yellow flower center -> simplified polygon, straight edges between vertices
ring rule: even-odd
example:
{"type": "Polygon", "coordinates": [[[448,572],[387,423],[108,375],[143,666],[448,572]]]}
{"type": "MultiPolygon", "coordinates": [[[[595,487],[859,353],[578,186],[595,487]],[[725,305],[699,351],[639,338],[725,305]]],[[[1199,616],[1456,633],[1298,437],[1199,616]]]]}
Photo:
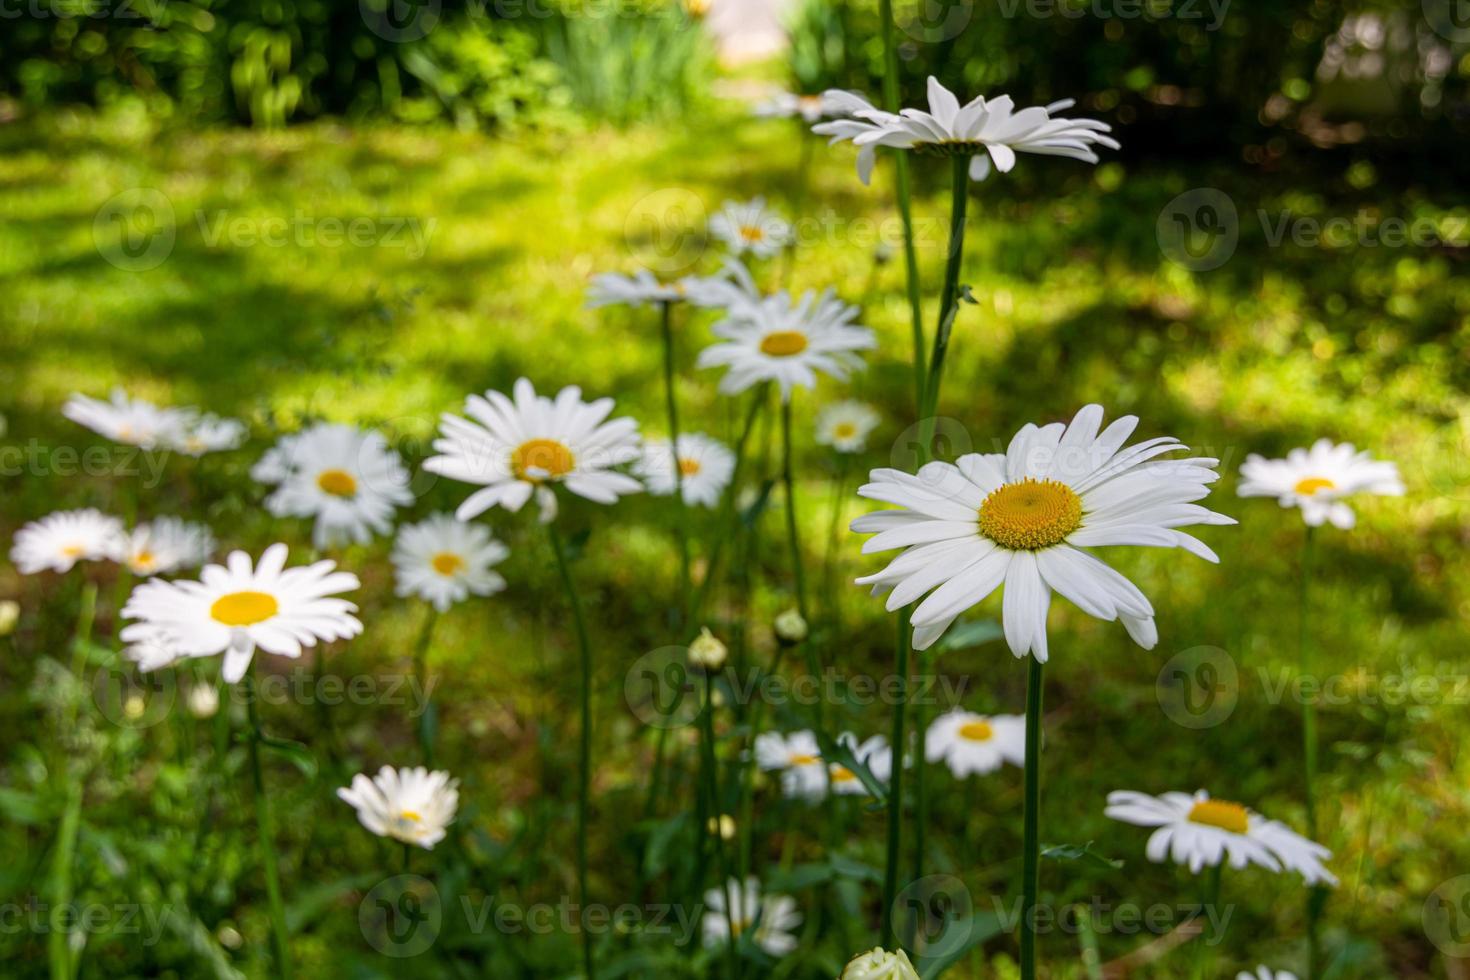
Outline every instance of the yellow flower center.
{"type": "Polygon", "coordinates": [[[421,815],[414,811],[410,810],[403,810],[400,814],[400,819],[411,822],[417,823],[422,821],[421,815]]]}
{"type": "Polygon", "coordinates": [[[802,766],[815,764],[819,761],[818,757],[810,754],[795,754],[790,757],[789,763],[793,766],[802,766]]]}
{"type": "Polygon", "coordinates": [[[1296,494],[1303,496],[1311,496],[1322,490],[1330,490],[1335,489],[1335,484],[1329,479],[1318,477],[1310,477],[1301,480],[1293,487],[1296,494]]]}
{"type": "Polygon", "coordinates": [[[834,764],[831,768],[830,774],[831,780],[835,783],[843,783],[850,782],[856,779],[855,773],[843,766],[834,764]]]}
{"type": "Polygon", "coordinates": [[[526,441],[513,451],[511,461],[513,471],[517,478],[537,483],[544,477],[527,475],[529,470],[539,470],[551,478],[563,477],[572,470],[575,464],[574,456],[568,447],[556,440],[539,438],[526,441]]]}
{"type": "Polygon", "coordinates": [[[1194,804],[1188,815],[1188,820],[1195,823],[1216,827],[1238,834],[1246,834],[1248,827],[1248,813],[1244,806],[1229,801],[1209,799],[1194,804]]]}
{"type": "Polygon", "coordinates": [[[687,476],[697,475],[702,469],[701,463],[697,459],[687,458],[680,458],[679,463],[679,468],[682,475],[687,476]]]}
{"type": "Polygon", "coordinates": [[[256,591],[239,591],[222,596],[211,605],[210,614],[216,621],[231,627],[246,626],[267,620],[275,616],[279,610],[279,603],[273,595],[256,591]]]}
{"type": "Polygon", "coordinates": [[[1003,485],[988,495],[979,509],[980,533],[1010,550],[1037,550],[1055,546],[1081,525],[1082,509],[1080,497],[1066,485],[1055,481],[1028,478],[1020,482],[1003,485]]]}
{"type": "Polygon", "coordinates": [[[466,564],[462,557],[454,553],[448,552],[440,552],[431,558],[431,565],[438,574],[446,577],[451,576],[465,568],[466,564]]]}
{"type": "Polygon", "coordinates": [[[154,567],[156,563],[156,557],[151,551],[143,550],[135,555],[132,564],[134,569],[140,571],[145,571],[154,567]]]}
{"type": "Polygon", "coordinates": [[[970,741],[985,742],[993,739],[993,728],[987,721],[974,721],[964,724],[959,730],[960,737],[970,741]]]}
{"type": "Polygon", "coordinates": [[[765,236],[763,229],[757,226],[747,225],[739,227],[739,234],[741,239],[746,242],[751,244],[755,244],[764,240],[765,236]]]}
{"type": "Polygon", "coordinates": [[[798,97],[798,103],[805,108],[814,109],[822,106],[822,96],[818,95],[803,95],[798,97]]]}
{"type": "Polygon", "coordinates": [[[853,423],[849,422],[841,422],[834,426],[833,433],[837,438],[844,439],[852,438],[856,435],[857,429],[853,423]]]}
{"type": "Polygon", "coordinates": [[[761,352],[769,356],[778,357],[787,357],[799,354],[807,348],[808,342],[806,335],[798,331],[778,331],[767,334],[761,341],[760,348],[761,352]]]}
{"type": "Polygon", "coordinates": [[[317,478],[317,484],[322,491],[330,495],[345,498],[351,498],[357,494],[357,480],[349,473],[340,469],[328,469],[322,471],[317,478]]]}
{"type": "Polygon", "coordinates": [[[81,545],[75,544],[69,544],[61,547],[61,554],[66,557],[75,559],[80,557],[85,553],[85,549],[81,545]]]}

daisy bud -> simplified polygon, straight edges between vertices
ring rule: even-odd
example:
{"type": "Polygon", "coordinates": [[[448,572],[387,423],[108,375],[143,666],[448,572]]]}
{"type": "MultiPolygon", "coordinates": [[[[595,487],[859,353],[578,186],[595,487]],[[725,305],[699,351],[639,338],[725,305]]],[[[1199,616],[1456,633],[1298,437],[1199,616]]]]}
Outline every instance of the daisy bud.
{"type": "Polygon", "coordinates": [[[20,605],[15,600],[0,600],[0,637],[6,636],[13,632],[18,622],[20,611],[20,605]]]}
{"type": "Polygon", "coordinates": [[[727,648],[719,639],[712,635],[708,627],[703,627],[699,636],[688,647],[689,660],[694,665],[706,671],[713,672],[722,669],[727,657],[727,648]]]}
{"type": "Polygon", "coordinates": [[[712,835],[717,834],[724,841],[734,840],[736,825],[734,818],[727,814],[722,814],[717,818],[711,817],[707,822],[707,830],[712,835]]]}
{"type": "Polygon", "coordinates": [[[918,974],[904,951],[889,952],[881,948],[875,948],[869,952],[861,955],[849,962],[839,980],[918,980],[918,974]]]}
{"type": "Polygon", "coordinates": [[[215,715],[219,706],[219,698],[217,688],[208,684],[195,684],[189,688],[186,698],[186,704],[189,711],[195,718],[206,719],[215,715]]]}
{"type": "Polygon", "coordinates": [[[793,608],[785,611],[776,617],[773,625],[778,638],[785,643],[794,644],[802,642],[808,636],[808,628],[806,620],[797,609],[793,608]]]}

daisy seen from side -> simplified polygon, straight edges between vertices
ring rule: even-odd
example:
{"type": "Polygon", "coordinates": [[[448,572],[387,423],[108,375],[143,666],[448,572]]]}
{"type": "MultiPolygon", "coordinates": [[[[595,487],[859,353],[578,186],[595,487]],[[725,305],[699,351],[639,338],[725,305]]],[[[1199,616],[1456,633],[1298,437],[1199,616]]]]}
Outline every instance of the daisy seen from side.
{"type": "Polygon", "coordinates": [[[138,525],[129,532],[120,531],[110,544],[108,557],[137,575],[146,577],[169,574],[183,569],[201,566],[211,555],[216,547],[214,535],[207,526],[171,516],[165,516],[138,525]]]}
{"type": "Polygon", "coordinates": [[[70,571],[77,562],[102,560],[110,557],[117,541],[124,534],[122,521],[93,508],[87,508],[53,513],[23,526],[16,533],[10,555],[11,561],[22,574],[34,574],[47,570],[63,573],[70,571]]]}
{"type": "Polygon", "coordinates": [[[753,876],[747,878],[743,884],[732,878],[728,880],[724,889],[710,889],[705,894],[705,907],[702,919],[703,942],[706,948],[715,948],[729,943],[732,920],[737,939],[747,935],[756,946],[767,955],[778,958],[788,955],[799,946],[794,931],[802,925],[803,917],[793,897],[777,894],[762,894],[758,880],[753,876]]]}
{"type": "Polygon", "coordinates": [[[423,767],[397,769],[384,765],[372,779],[360,773],[353,777],[350,787],[337,789],[337,796],[355,809],[360,822],[369,832],[428,850],[443,840],[457,810],[458,798],[458,782],[445,771],[430,771],[423,767]]]}
{"type": "Polygon", "coordinates": [[[925,743],[927,761],[931,763],[944,762],[956,778],[993,772],[1008,763],[1018,767],[1024,767],[1025,731],[1025,717],[1018,715],[984,715],[958,708],[935,719],[930,725],[925,743]]]}
{"type": "Polygon", "coordinates": [[[1352,444],[1335,444],[1326,438],[1317,440],[1309,449],[1293,449],[1282,459],[1268,459],[1256,454],[1249,455],[1241,469],[1242,481],[1236,490],[1240,497],[1275,497],[1282,507],[1297,507],[1308,526],[1316,527],[1328,522],[1341,529],[1351,529],[1355,524],[1355,515],[1344,499],[1357,494],[1403,496],[1405,490],[1396,465],[1389,461],[1375,460],[1369,451],[1357,451],[1352,444]]]}

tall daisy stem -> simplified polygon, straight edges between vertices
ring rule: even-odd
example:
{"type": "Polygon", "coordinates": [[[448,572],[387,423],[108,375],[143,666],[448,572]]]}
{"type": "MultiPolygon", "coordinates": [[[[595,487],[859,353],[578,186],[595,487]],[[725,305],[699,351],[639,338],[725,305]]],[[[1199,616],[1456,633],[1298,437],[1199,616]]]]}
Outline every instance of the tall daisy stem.
{"type": "Polygon", "coordinates": [[[417,729],[421,752],[426,766],[432,769],[435,765],[434,736],[437,726],[433,706],[429,696],[427,659],[438,617],[438,611],[430,605],[415,651],[413,666],[417,690],[426,698],[417,720],[417,729]]]}
{"type": "MultiPolygon", "coordinates": [[[[970,157],[957,154],[952,160],[952,193],[949,244],[938,323],[928,368],[928,377],[925,385],[922,416],[927,426],[925,432],[932,432],[932,417],[937,408],[942,374],[953,326],[954,312],[958,302],[959,279],[962,263],[968,195],[968,168],[970,157]]],[[[929,449],[929,440],[923,440],[924,452],[929,449]]]]}
{"type": "MultiPolygon", "coordinates": [[[[896,194],[903,233],[907,296],[910,308],[914,366],[915,404],[921,409],[925,401],[925,366],[924,339],[917,258],[912,225],[912,213],[908,157],[903,151],[895,151],[892,155],[895,161],[896,194]]],[[[900,110],[897,50],[894,30],[895,24],[891,0],[880,0],[879,6],[884,56],[883,99],[886,111],[897,114],[900,110]]]]}
{"type": "MultiPolygon", "coordinates": [[[[592,715],[591,706],[591,654],[589,638],[581,603],[571,575],[562,537],[554,522],[546,525],[560,578],[570,606],[579,649],[580,669],[580,719],[577,833],[577,874],[580,905],[586,908],[588,893],[588,838],[592,715]]],[[[581,933],[585,980],[595,980],[595,970],[590,935],[584,928],[581,933]]]]}
{"type": "MultiPolygon", "coordinates": [[[[782,401],[782,475],[786,504],[786,526],[793,568],[798,613],[810,624],[810,616],[807,598],[804,564],[798,529],[797,506],[794,485],[792,439],[792,405],[789,397],[782,401]]],[[[823,668],[816,645],[809,636],[800,642],[805,654],[808,669],[814,681],[820,685],[823,677],[823,668]]],[[[820,696],[814,703],[814,713],[817,730],[823,728],[824,706],[820,696]]]]}
{"type": "MultiPolygon", "coordinates": [[[[1217,921],[1224,865],[1223,860],[1210,868],[1204,899],[1205,904],[1200,916],[1207,922],[1217,921]]],[[[1207,972],[1212,950],[1202,934],[1197,940],[1193,977],[1197,980],[1203,980],[1210,974],[1207,972]]]]}
{"type": "Polygon", "coordinates": [[[265,787],[260,751],[263,735],[259,712],[253,665],[245,674],[246,698],[250,730],[248,742],[257,824],[258,840],[266,882],[273,940],[279,977],[285,980],[291,976],[288,934],[281,891],[276,851],[273,809],[265,787]]]}
{"type": "Polygon", "coordinates": [[[716,579],[716,573],[726,541],[735,536],[734,522],[736,517],[740,480],[746,466],[750,437],[754,430],[754,424],[766,402],[767,389],[764,385],[754,392],[735,447],[735,460],[730,483],[716,526],[720,531],[709,551],[705,574],[691,602],[688,619],[692,622],[698,619],[716,579]]]}
{"type": "Polygon", "coordinates": [[[711,840],[721,881],[721,888],[726,891],[725,914],[727,930],[727,977],[733,980],[738,972],[737,944],[738,932],[735,926],[735,914],[728,890],[728,883],[732,880],[721,827],[724,810],[720,797],[719,787],[718,764],[715,752],[715,736],[713,722],[712,676],[706,671],[703,688],[703,701],[700,722],[702,749],[701,767],[706,793],[710,802],[705,831],[711,840]]]}
{"type": "Polygon", "coordinates": [[[1036,931],[1039,888],[1040,831],[1040,763],[1043,699],[1043,664],[1033,656],[1029,656],[1025,742],[1023,857],[1023,900],[1021,910],[1021,980],[1036,980],[1036,931]]]}
{"type": "MultiPolygon", "coordinates": [[[[1313,698],[1303,696],[1302,701],[1302,720],[1304,763],[1304,788],[1307,834],[1314,841],[1319,839],[1315,791],[1318,769],[1318,744],[1316,704],[1313,698]]],[[[1301,562],[1299,636],[1299,669],[1303,678],[1309,678],[1313,669],[1310,629],[1311,582],[1314,573],[1316,544],[1315,528],[1308,526],[1305,533],[1301,562]]],[[[1308,889],[1306,911],[1308,947],[1307,979],[1316,978],[1320,949],[1319,920],[1326,892],[1318,886],[1308,889]]]]}
{"type": "MultiPolygon", "coordinates": [[[[66,803],[59,828],[51,867],[53,920],[46,940],[51,980],[68,980],[74,973],[75,957],[67,941],[69,932],[59,916],[71,906],[73,891],[73,868],[84,797],[86,774],[74,768],[63,758],[58,767],[67,777],[66,803]]],[[[75,731],[77,714],[86,682],[82,676],[86,648],[91,642],[97,603],[97,585],[89,581],[83,586],[75,636],[73,640],[72,672],[78,687],[75,698],[69,702],[65,734],[75,731]]]]}
{"type": "Polygon", "coordinates": [[[897,617],[897,632],[895,642],[895,701],[892,714],[890,743],[893,755],[889,787],[887,821],[887,842],[881,922],[881,947],[892,948],[894,937],[893,907],[897,891],[900,857],[904,762],[905,731],[910,633],[909,615],[906,610],[897,617]]]}
{"type": "MultiPolygon", "coordinates": [[[[687,523],[688,511],[683,492],[683,471],[678,447],[680,432],[675,385],[675,368],[676,356],[672,320],[672,303],[666,301],[659,304],[663,350],[663,367],[666,409],[674,487],[675,509],[675,527],[681,571],[681,596],[688,596],[691,585],[691,558],[687,523]]],[[[674,604],[675,616],[681,615],[684,603],[680,601],[674,604]]]]}

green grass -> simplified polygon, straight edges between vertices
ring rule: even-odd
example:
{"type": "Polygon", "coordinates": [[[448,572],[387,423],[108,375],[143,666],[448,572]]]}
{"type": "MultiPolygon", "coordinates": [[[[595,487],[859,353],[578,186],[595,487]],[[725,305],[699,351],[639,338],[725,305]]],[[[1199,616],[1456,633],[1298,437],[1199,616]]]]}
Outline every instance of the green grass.
{"type": "MultiPolygon", "coordinates": [[[[1242,524],[1205,531],[1219,567],[1171,551],[1109,554],[1158,606],[1161,643],[1150,653],[1061,602],[1052,609],[1043,834],[1127,863],[1043,862],[1048,903],[1193,903],[1203,882],[1143,859],[1144,832],[1101,817],[1108,790],[1206,789],[1302,826],[1297,705],[1268,695],[1296,666],[1298,515],[1233,495],[1239,462],[1330,436],[1398,461],[1409,496],[1360,502],[1356,531],[1322,533],[1313,636],[1321,674],[1343,676],[1358,694],[1322,709],[1324,839],[1342,883],[1327,908],[1327,939],[1345,977],[1452,976],[1420,924],[1426,895],[1470,861],[1470,791],[1456,766],[1467,737],[1470,474],[1466,468],[1470,309],[1463,248],[1269,247],[1256,214],[1446,216],[1426,191],[1369,185],[1343,165],[1296,177],[1245,172],[1238,164],[1098,168],[1028,157],[1014,174],[973,187],[965,276],[979,303],[960,310],[940,408],[955,452],[1000,446],[1022,422],[1065,418],[1088,400],[1141,416],[1140,437],[1169,433],[1224,460],[1215,506],[1242,524]],[[1160,256],[1154,221],[1170,198],[1199,185],[1227,191],[1242,217],[1240,250],[1220,270],[1191,274],[1160,256]],[[1160,711],[1154,681],[1170,656],[1202,645],[1225,649],[1240,669],[1239,703],[1223,725],[1191,731],[1160,711]],[[1392,704],[1363,693],[1417,674],[1448,679],[1430,696],[1392,704]]],[[[0,128],[0,396],[7,446],[42,446],[42,464],[0,477],[0,533],[61,507],[91,505],[208,518],[225,544],[254,550],[279,537],[305,554],[307,527],[266,516],[247,469],[278,433],[317,416],[379,426],[416,464],[443,413],[469,393],[530,376],[543,391],[574,383],[661,432],[660,356],[653,313],[583,309],[587,278],[669,250],[670,236],[727,198],[761,194],[785,208],[798,162],[793,129],[725,109],[676,125],[509,142],[450,132],[317,125],[276,133],[158,131],[135,117],[62,115],[0,128]],[[116,384],[159,402],[195,404],[249,420],[253,441],[238,454],[170,463],[158,487],[138,477],[70,473],[55,448],[101,445],[58,414],[69,392],[103,393],[116,384]],[[93,221],[105,201],[135,187],[162,191],[176,216],[176,244],[157,269],[127,272],[99,255],[93,221]],[[210,243],[221,220],[252,229],[299,214],[317,231],[323,219],[417,222],[427,246],[210,243]]],[[[81,955],[83,975],[269,973],[269,930],[239,745],[223,754],[235,779],[204,804],[216,757],[212,723],[175,720],[135,729],[108,723],[66,671],[80,577],[22,576],[0,564],[0,596],[19,599],[23,617],[0,661],[4,830],[0,895],[42,894],[65,798],[64,758],[88,779],[74,881],[79,901],[176,909],[157,945],[116,930],[94,932],[81,955]],[[66,726],[65,702],[80,696],[82,722],[66,726]]],[[[411,870],[436,876],[451,915],[459,899],[552,903],[571,891],[576,659],[548,550],[530,515],[487,517],[512,548],[506,594],[459,607],[441,620],[430,662],[440,678],[440,764],[463,780],[458,847],[415,856],[411,870]]],[[[407,962],[377,956],[357,926],[360,898],[403,860],[331,795],[355,770],[418,762],[413,722],[384,699],[358,705],[267,704],[267,727],[311,746],[314,775],[270,757],[298,974],[543,976],[575,970],[571,938],[448,926],[433,952],[407,962]]],[[[701,889],[687,877],[694,748],[676,732],[682,765],[653,822],[638,819],[655,739],[624,704],[623,676],[642,654],[685,639],[667,624],[678,573],[664,507],[636,498],[609,509],[573,504],[563,516],[570,532],[590,532],[574,571],[587,590],[597,648],[594,894],[606,902],[690,901],[701,889]],[[671,848],[639,892],[638,859],[651,835],[671,848]]],[[[848,392],[881,406],[886,420],[860,466],[910,466],[911,380],[900,258],[874,266],[877,230],[897,244],[885,170],[867,190],[853,176],[850,149],[815,150],[806,213],[833,219],[800,250],[791,279],[860,301],[882,344],[863,376],[796,397],[797,419],[848,392]]],[[[961,785],[933,767],[930,870],[958,874],[981,906],[1019,893],[1021,776],[1014,768],[961,785]]],[[[1304,946],[1300,883],[1256,870],[1225,874],[1225,901],[1237,903],[1217,969],[1300,964],[1304,946]]],[[[393,598],[386,542],[336,556],[363,577],[364,637],[329,653],[324,671],[341,677],[405,675],[424,609],[393,598]]],[[[711,624],[732,640],[740,667],[767,660],[773,616],[792,603],[780,515],[767,514],[743,554],[747,580],[721,587],[711,624]]],[[[876,939],[879,887],[859,877],[793,889],[809,920],[801,951],[777,975],[827,978],[876,939]]],[[[818,627],[822,656],[839,674],[884,677],[891,661],[892,620],[860,588],[837,588],[837,614],[818,627]]],[[[789,837],[798,871],[828,858],[823,811],[786,807],[768,782],[758,796],[757,871],[769,882],[789,837]]],[[[1020,712],[1025,668],[992,642],[935,661],[971,708],[1020,712]]],[[[709,316],[680,320],[685,426],[732,438],[737,411],[693,365],[709,316]]],[[[825,555],[836,461],[800,437],[800,504],[809,568],[825,555]]],[[[919,166],[917,211],[930,324],[944,252],[944,171],[919,166]]],[[[719,960],[670,956],[666,937],[609,937],[601,955],[638,976],[674,976],[719,960]]],[[[881,869],[884,816],[850,805],[838,855],[881,869]]],[[[28,928],[0,936],[10,975],[44,975],[47,936],[28,928]]],[[[999,937],[948,976],[1013,976],[1014,939],[999,937]]],[[[1055,931],[1040,947],[1056,976],[1083,976],[1078,937],[1055,931]]],[[[830,727],[886,733],[883,706],[839,703],[830,727]]],[[[453,507],[467,489],[423,478],[414,514],[453,507]]],[[[843,534],[834,581],[875,568],[843,534]]],[[[102,584],[97,636],[114,630],[110,571],[87,569],[102,584]]],[[[1104,961],[1131,953],[1151,936],[1099,934],[1104,961]]],[[[774,432],[761,430],[756,478],[777,473],[774,432]]],[[[1188,951],[1152,962],[1136,976],[1182,976],[1188,951]]],[[[851,493],[858,466],[848,471],[844,518],[869,509],[851,493]]],[[[678,254],[716,265],[696,233],[678,254]]],[[[804,724],[789,705],[768,715],[785,728],[804,724]]],[[[695,526],[702,554],[716,529],[705,516],[695,526]]]]}

